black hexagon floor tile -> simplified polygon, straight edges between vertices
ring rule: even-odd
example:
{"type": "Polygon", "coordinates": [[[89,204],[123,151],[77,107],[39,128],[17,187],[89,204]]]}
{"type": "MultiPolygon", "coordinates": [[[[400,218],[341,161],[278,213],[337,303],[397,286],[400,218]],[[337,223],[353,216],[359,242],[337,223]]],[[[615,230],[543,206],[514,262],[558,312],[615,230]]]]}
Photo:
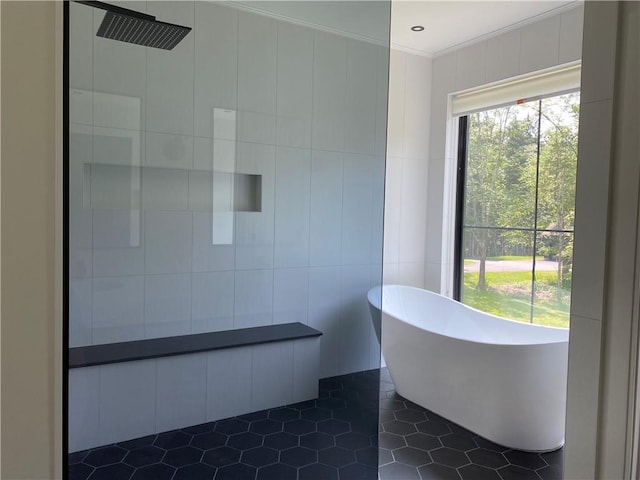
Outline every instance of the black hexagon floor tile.
{"type": "Polygon", "coordinates": [[[195,463],[199,463],[203,455],[203,451],[194,447],[186,446],[167,451],[167,452],[163,459],[163,463],[177,468],[195,463]]]}
{"type": "Polygon", "coordinates": [[[203,450],[207,450],[213,448],[224,446],[227,442],[228,437],[227,436],[217,432],[211,432],[195,435],[191,440],[190,445],[199,448],[203,450]]]}
{"type": "Polygon", "coordinates": [[[279,463],[263,467],[258,469],[257,480],[297,480],[297,469],[290,466],[283,464],[279,463]]]}
{"type": "Polygon", "coordinates": [[[450,448],[462,451],[466,451],[471,450],[478,448],[478,447],[473,438],[468,437],[460,435],[456,433],[452,433],[452,434],[441,436],[440,440],[443,445],[450,448]]]}
{"type": "Polygon", "coordinates": [[[436,449],[429,452],[434,462],[439,464],[456,468],[461,467],[470,463],[470,461],[464,453],[447,447],[442,447],[437,449],[436,449]]]}
{"type": "Polygon", "coordinates": [[[217,470],[216,476],[216,480],[255,480],[257,469],[251,466],[239,463],[224,467],[217,470]]]}
{"type": "Polygon", "coordinates": [[[461,478],[456,469],[438,464],[433,463],[419,468],[418,469],[422,480],[459,480],[461,478]]]}
{"type": "Polygon", "coordinates": [[[156,463],[161,461],[167,451],[151,445],[134,449],[129,451],[123,461],[125,463],[135,468],[142,467],[156,463]]]}
{"type": "Polygon", "coordinates": [[[540,478],[537,473],[531,470],[514,465],[510,465],[505,467],[498,470],[500,480],[536,480],[540,478]]]}
{"type": "Polygon", "coordinates": [[[546,466],[547,464],[542,458],[539,454],[534,453],[512,450],[503,454],[509,462],[513,465],[526,468],[526,469],[533,470],[546,466]]]}
{"type": "Polygon", "coordinates": [[[160,463],[146,466],[136,469],[136,470],[130,480],[171,480],[174,476],[176,469],[168,465],[160,463]]]}
{"type": "Polygon", "coordinates": [[[331,467],[326,465],[318,464],[315,464],[303,467],[299,470],[298,480],[338,480],[338,471],[335,467],[331,467]]]}
{"type": "Polygon", "coordinates": [[[211,466],[218,468],[233,464],[239,462],[242,451],[226,446],[223,446],[205,451],[202,461],[211,466]]]}
{"type": "Polygon", "coordinates": [[[562,480],[563,450],[540,454],[517,451],[495,444],[444,418],[405,399],[396,393],[387,369],[381,369],[321,380],[318,399],[261,411],[74,453],[69,454],[69,480],[165,480],[226,480],[378,480],[396,480],[516,480],[562,480]]]}
{"type": "Polygon", "coordinates": [[[171,480],[212,480],[216,474],[216,469],[203,463],[194,464],[178,468],[174,476],[171,480]]]}
{"type": "Polygon", "coordinates": [[[501,480],[500,475],[493,469],[477,465],[466,465],[466,466],[459,468],[458,471],[463,480],[501,480]]]}
{"type": "Polygon", "coordinates": [[[279,451],[266,447],[257,447],[252,449],[246,450],[242,453],[241,459],[241,463],[256,467],[260,467],[272,464],[278,462],[279,455],[279,451]]]}
{"type": "Polygon", "coordinates": [[[404,438],[408,446],[428,451],[434,449],[438,448],[442,445],[438,437],[422,433],[415,433],[405,436],[404,438]]]}
{"type": "Polygon", "coordinates": [[[342,467],[355,462],[355,456],[353,451],[338,447],[330,447],[330,448],[323,450],[318,453],[318,461],[323,464],[336,467],[342,467]]]}
{"type": "Polygon", "coordinates": [[[126,449],[116,446],[108,446],[106,447],[100,448],[93,450],[87,455],[83,461],[85,464],[95,467],[100,467],[120,462],[124,458],[127,453],[126,449]]]}
{"type": "Polygon", "coordinates": [[[400,463],[395,462],[379,467],[378,472],[381,480],[396,480],[400,479],[405,480],[421,480],[420,475],[415,467],[405,465],[400,463]]]}
{"type": "Polygon", "coordinates": [[[315,432],[300,436],[300,445],[309,448],[317,450],[321,450],[327,448],[335,446],[335,436],[326,433],[320,432],[315,432]]]}
{"type": "Polygon", "coordinates": [[[214,430],[223,434],[230,435],[245,432],[249,429],[249,422],[247,421],[235,418],[231,418],[233,419],[224,420],[217,422],[214,428],[214,430]]]}
{"type": "Polygon", "coordinates": [[[170,449],[182,447],[188,445],[192,437],[186,433],[177,430],[159,434],[154,441],[154,445],[164,449],[170,449]]]}
{"type": "Polygon", "coordinates": [[[68,472],[70,480],[86,480],[91,474],[94,470],[94,468],[82,463],[77,463],[69,466],[68,472]]]}
{"type": "Polygon", "coordinates": [[[264,446],[278,450],[284,450],[298,445],[302,437],[300,439],[296,436],[288,433],[282,432],[271,434],[265,436],[263,443],[264,446]]]}
{"type": "Polygon", "coordinates": [[[478,448],[478,449],[466,453],[471,461],[475,464],[495,469],[505,466],[509,463],[504,456],[500,453],[489,450],[482,448],[478,448]]]}
{"type": "Polygon", "coordinates": [[[431,457],[428,452],[411,447],[403,447],[393,451],[393,456],[396,462],[415,467],[417,467],[431,463],[432,463],[431,457]]]}

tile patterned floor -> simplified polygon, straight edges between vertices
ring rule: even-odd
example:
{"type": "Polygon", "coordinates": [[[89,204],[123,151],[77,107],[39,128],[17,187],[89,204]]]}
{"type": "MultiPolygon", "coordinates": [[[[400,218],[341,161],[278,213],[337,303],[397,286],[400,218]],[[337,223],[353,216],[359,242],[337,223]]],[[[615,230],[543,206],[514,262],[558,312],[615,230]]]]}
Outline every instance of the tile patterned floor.
{"type": "Polygon", "coordinates": [[[69,480],[377,480],[562,480],[562,450],[544,454],[533,454],[505,448],[492,443],[401,397],[396,392],[387,370],[383,369],[320,380],[320,398],[311,401],[263,411],[102,447],[69,455],[69,480]]]}
{"type": "Polygon", "coordinates": [[[554,452],[542,454],[528,453],[499,446],[399,396],[386,369],[381,369],[380,399],[379,472],[381,480],[561,480],[563,455],[561,449],[554,452]]]}
{"type": "Polygon", "coordinates": [[[375,480],[377,477],[379,370],[365,372],[320,380],[320,398],[311,401],[263,411],[111,445],[69,455],[69,480],[347,480],[375,480]]]}

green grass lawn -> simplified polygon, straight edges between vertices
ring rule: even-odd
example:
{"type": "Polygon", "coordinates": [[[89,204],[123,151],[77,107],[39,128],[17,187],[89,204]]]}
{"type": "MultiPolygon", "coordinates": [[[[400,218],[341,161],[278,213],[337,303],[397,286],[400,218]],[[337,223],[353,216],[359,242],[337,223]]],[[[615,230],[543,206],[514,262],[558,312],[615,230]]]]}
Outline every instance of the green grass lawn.
{"type": "MultiPolygon", "coordinates": [[[[486,259],[494,261],[510,261],[508,260],[515,261],[530,260],[533,258],[530,256],[520,256],[508,255],[504,255],[502,256],[489,257],[486,259]]],[[[537,255],[536,260],[542,260],[545,258],[542,256],[538,256],[537,255]]]]}
{"type": "MultiPolygon", "coordinates": [[[[478,273],[464,273],[464,282],[462,296],[463,303],[483,311],[514,320],[526,322],[530,322],[530,304],[531,272],[487,272],[485,277],[486,281],[486,289],[482,291],[477,289],[478,273]]],[[[567,328],[569,324],[569,292],[565,290],[558,291],[556,285],[557,273],[543,271],[537,272],[536,293],[533,322],[537,324],[567,328]]]]}

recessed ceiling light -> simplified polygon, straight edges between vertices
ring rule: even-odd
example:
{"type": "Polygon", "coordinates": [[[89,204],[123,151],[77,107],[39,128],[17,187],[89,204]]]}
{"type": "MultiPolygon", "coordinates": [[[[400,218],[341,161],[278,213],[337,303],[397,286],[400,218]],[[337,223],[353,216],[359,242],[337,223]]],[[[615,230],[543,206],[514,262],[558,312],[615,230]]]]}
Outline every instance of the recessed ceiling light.
{"type": "Polygon", "coordinates": [[[415,32],[419,32],[424,30],[424,26],[418,25],[416,25],[411,27],[411,30],[415,32]]]}

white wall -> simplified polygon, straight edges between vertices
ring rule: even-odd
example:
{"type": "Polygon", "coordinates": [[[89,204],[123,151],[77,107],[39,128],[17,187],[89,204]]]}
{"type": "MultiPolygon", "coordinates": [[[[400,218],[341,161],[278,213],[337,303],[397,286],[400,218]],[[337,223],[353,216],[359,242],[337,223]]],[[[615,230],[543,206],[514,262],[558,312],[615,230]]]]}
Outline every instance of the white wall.
{"type": "Polygon", "coordinates": [[[54,289],[61,273],[55,269],[56,257],[61,257],[61,246],[56,237],[56,195],[62,185],[56,183],[56,169],[60,166],[61,150],[57,150],[56,105],[61,85],[56,75],[56,60],[62,44],[56,44],[57,8],[54,2],[1,2],[1,48],[2,96],[1,125],[1,196],[2,265],[1,276],[1,363],[2,397],[1,464],[0,477],[4,479],[46,480],[60,477],[61,453],[60,407],[61,387],[56,373],[60,371],[61,361],[56,345],[60,345],[61,317],[54,289]]]}
{"type": "Polygon", "coordinates": [[[633,421],[638,406],[636,385],[638,370],[638,272],[638,199],[640,195],[640,171],[638,161],[638,125],[640,110],[638,57],[640,10],[635,2],[588,2],[585,11],[585,27],[576,210],[573,294],[572,298],[567,423],[567,447],[565,451],[565,478],[631,478],[631,449],[639,446],[633,444],[633,421]]]}
{"type": "Polygon", "coordinates": [[[71,261],[71,346],[77,346],[300,321],[322,331],[321,377],[375,368],[380,359],[367,308],[366,291],[381,279],[383,185],[387,82],[387,48],[207,2],[126,2],[128,8],[137,8],[167,21],[196,27],[171,53],[95,37],[103,11],[71,3],[71,88],[130,97],[127,103],[140,106],[139,122],[128,130],[117,128],[113,102],[104,104],[104,96],[95,94],[92,102],[72,108],[72,132],[89,132],[72,138],[71,261]],[[262,175],[262,212],[236,212],[233,245],[212,245],[211,169],[225,150],[235,161],[235,172],[262,175]],[[218,139],[212,123],[214,107],[234,111],[237,117],[236,141],[218,139]],[[102,137],[128,136],[140,147],[123,164],[137,167],[117,170],[111,165],[124,162],[112,155],[112,144],[102,137]],[[126,208],[119,210],[86,203],[100,197],[98,187],[120,192],[126,208]],[[129,210],[132,183],[143,188],[134,201],[141,205],[139,229],[129,210]],[[102,174],[94,164],[89,178],[85,168],[92,163],[101,163],[102,174]],[[140,237],[139,245],[131,241],[132,235],[140,237]]]}
{"type": "Polygon", "coordinates": [[[483,41],[434,59],[431,92],[431,112],[429,154],[429,174],[427,192],[427,216],[426,225],[427,237],[425,257],[425,288],[451,295],[453,268],[453,246],[455,195],[455,169],[457,160],[454,153],[448,146],[456,131],[456,125],[447,118],[448,96],[452,93],[581,59],[581,49],[583,6],[574,9],[483,41]]]}
{"type": "Polygon", "coordinates": [[[389,108],[385,196],[384,245],[384,282],[424,287],[425,264],[427,185],[429,161],[430,100],[432,60],[427,58],[392,49],[390,57],[389,108]]]}

